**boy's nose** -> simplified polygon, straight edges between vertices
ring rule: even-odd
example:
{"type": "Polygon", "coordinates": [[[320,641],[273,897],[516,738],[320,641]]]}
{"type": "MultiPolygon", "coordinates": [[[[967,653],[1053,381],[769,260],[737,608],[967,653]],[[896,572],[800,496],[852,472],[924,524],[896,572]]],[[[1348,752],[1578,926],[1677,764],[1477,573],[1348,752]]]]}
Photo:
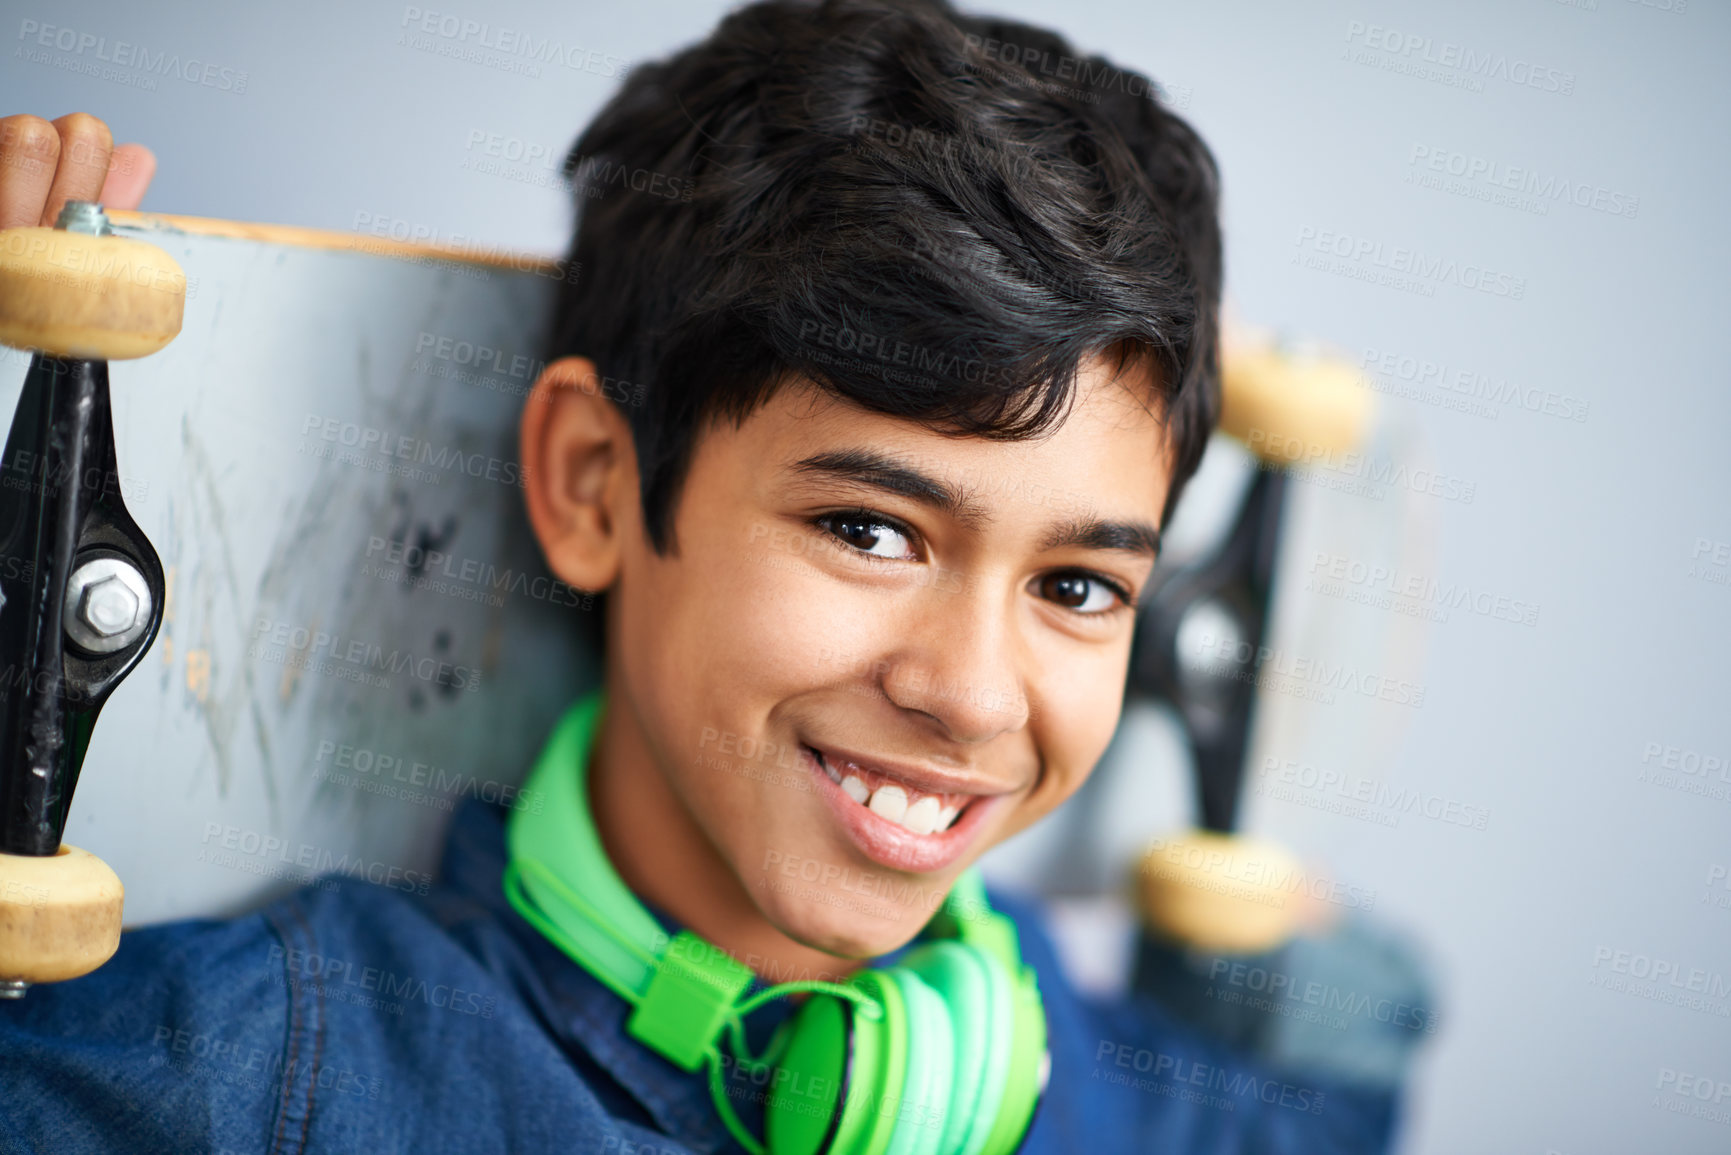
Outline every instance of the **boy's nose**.
{"type": "Polygon", "coordinates": [[[897,706],[931,716],[947,740],[972,745],[981,744],[1002,733],[1015,731],[1026,725],[1030,710],[1024,679],[1026,651],[1012,624],[1006,620],[1002,605],[980,593],[942,595],[928,600],[897,633],[898,640],[883,666],[883,691],[897,706]]]}

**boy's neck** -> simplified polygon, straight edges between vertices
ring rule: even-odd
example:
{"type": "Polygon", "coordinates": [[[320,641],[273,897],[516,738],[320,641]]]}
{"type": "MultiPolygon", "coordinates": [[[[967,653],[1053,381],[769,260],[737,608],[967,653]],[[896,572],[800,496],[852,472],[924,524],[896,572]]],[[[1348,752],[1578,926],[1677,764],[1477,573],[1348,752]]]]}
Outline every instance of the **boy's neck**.
{"type": "Polygon", "coordinates": [[[607,676],[607,705],[589,759],[587,777],[591,811],[605,851],[622,880],[642,900],[751,968],[768,984],[814,979],[836,981],[865,965],[800,944],[775,928],[759,911],[717,850],[667,785],[612,670],[607,676]]]}

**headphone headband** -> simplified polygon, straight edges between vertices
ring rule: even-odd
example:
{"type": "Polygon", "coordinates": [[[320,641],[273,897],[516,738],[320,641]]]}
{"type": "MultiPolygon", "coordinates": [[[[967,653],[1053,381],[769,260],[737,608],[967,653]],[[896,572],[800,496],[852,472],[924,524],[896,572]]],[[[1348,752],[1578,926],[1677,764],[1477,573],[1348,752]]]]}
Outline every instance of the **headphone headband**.
{"type": "Polygon", "coordinates": [[[643,998],[668,939],[662,927],[622,881],[605,852],[588,805],[586,765],[605,704],[604,693],[598,689],[565,710],[529,775],[522,791],[541,802],[540,806],[513,810],[508,819],[506,837],[509,860],[523,866],[521,881],[538,910],[557,924],[576,949],[576,961],[634,1004],[643,998]]]}

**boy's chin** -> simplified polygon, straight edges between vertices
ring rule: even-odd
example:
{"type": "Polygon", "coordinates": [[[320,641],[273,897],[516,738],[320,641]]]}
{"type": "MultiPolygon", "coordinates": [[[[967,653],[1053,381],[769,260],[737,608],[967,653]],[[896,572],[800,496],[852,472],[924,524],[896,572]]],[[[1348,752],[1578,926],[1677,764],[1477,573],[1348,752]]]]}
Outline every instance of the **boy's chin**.
{"type": "Polygon", "coordinates": [[[767,920],[782,933],[802,945],[835,956],[842,965],[867,960],[900,948],[918,934],[930,917],[930,912],[883,898],[848,893],[836,887],[821,888],[813,884],[808,895],[761,894],[756,897],[767,920]]]}

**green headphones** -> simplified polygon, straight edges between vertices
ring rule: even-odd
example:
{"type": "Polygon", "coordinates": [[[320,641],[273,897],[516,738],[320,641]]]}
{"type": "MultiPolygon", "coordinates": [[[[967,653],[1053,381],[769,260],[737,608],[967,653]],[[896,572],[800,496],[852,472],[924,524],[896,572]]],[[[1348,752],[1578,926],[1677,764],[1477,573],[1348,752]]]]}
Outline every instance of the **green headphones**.
{"type": "Polygon", "coordinates": [[[963,873],[915,947],[895,966],[860,971],[844,983],[784,983],[742,998],[754,977],[751,970],[687,930],[671,939],[619,877],[606,856],[587,806],[586,763],[605,700],[596,690],[563,715],[524,786],[545,804],[510,814],[504,889],[513,906],[554,944],[634,1007],[626,1028],[634,1037],[687,1072],[708,1064],[711,1093],[725,1125],[755,1155],[1007,1155],[1019,1147],[1045,1088],[1049,1067],[1045,1019],[1033,970],[1021,963],[1014,923],[989,908],[977,869],[963,873]],[[765,1142],[756,1141],[735,1115],[722,1084],[729,1062],[766,1077],[765,1142]],[[779,1028],[762,1056],[747,1054],[742,1019],[764,1002],[796,992],[811,993],[805,1005],[779,1028]],[[732,1056],[721,1054],[724,1033],[732,1056]]]}

